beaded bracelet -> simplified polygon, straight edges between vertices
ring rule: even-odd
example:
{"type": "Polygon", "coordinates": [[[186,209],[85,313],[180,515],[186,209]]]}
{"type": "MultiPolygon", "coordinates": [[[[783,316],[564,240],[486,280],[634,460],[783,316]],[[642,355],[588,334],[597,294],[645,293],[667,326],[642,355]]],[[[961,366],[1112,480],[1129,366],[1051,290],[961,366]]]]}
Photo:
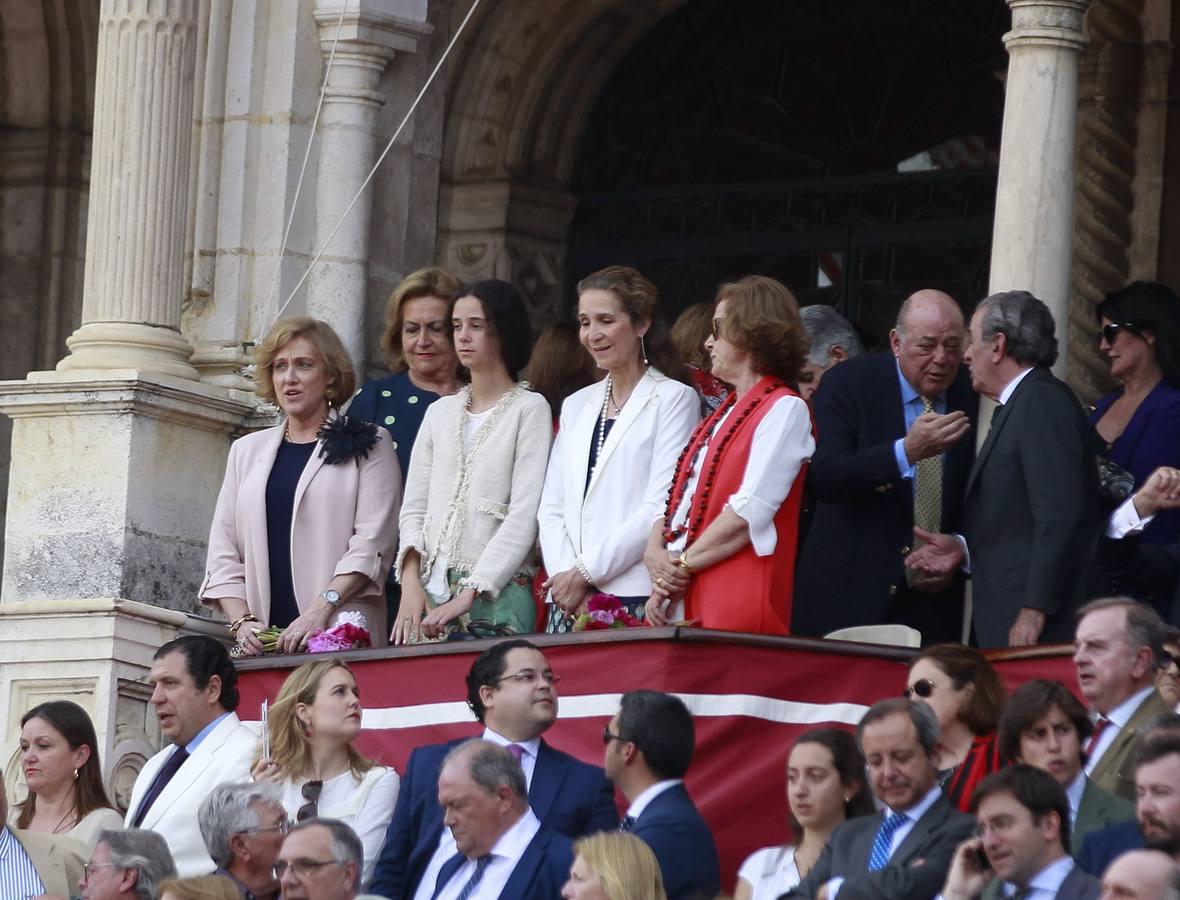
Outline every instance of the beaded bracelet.
{"type": "Polygon", "coordinates": [[[574,563],[575,568],[588,584],[592,586],[594,585],[594,581],[588,569],[580,558],[581,557],[576,557],[574,563]]]}

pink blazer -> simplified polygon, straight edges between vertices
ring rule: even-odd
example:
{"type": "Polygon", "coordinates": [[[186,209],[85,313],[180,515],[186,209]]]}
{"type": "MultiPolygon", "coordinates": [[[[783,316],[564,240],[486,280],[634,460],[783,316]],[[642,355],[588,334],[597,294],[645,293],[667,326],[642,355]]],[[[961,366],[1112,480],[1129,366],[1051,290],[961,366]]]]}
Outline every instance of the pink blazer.
{"type": "MultiPolygon", "coordinates": [[[[366,458],[327,466],[316,448],[296,487],[290,539],[293,584],[299,610],[305,611],[336,575],[358,572],[369,577],[369,584],[339,610],[361,610],[369,621],[374,647],[387,644],[385,581],[395,555],[403,480],[388,431],[377,427],[379,440],[366,458]]],[[[283,424],[241,437],[232,444],[209,538],[206,575],[198,593],[202,602],[239,597],[262,622],[269,623],[270,589],[265,495],[267,482],[286,428],[283,424]]]]}

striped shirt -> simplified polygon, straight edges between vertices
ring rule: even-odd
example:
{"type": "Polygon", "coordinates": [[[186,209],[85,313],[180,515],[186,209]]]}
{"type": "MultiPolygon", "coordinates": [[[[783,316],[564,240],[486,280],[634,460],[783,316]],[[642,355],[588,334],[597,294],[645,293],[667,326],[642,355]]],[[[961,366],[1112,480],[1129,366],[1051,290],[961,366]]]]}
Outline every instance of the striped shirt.
{"type": "Polygon", "coordinates": [[[24,900],[44,894],[46,889],[31,860],[20,844],[7,827],[0,827],[0,900],[24,900]]]}

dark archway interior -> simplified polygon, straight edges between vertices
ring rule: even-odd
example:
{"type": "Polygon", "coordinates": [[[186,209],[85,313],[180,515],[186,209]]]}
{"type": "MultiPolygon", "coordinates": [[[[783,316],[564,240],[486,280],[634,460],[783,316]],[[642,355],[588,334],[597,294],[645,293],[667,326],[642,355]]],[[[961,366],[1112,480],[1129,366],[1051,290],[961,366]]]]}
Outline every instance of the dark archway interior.
{"type": "Polygon", "coordinates": [[[1001,37],[1010,25],[1006,7],[991,0],[792,0],[694,0],[654,26],[631,50],[606,84],[589,119],[571,190],[580,200],[570,233],[566,297],[572,307],[575,280],[603,265],[620,262],[638,267],[659,283],[669,317],[694,302],[713,298],[718,282],[756,272],[781,278],[805,302],[831,302],[857,323],[871,344],[880,344],[903,297],[917,287],[942,287],[968,307],[986,290],[1006,58],[1001,37]]]}

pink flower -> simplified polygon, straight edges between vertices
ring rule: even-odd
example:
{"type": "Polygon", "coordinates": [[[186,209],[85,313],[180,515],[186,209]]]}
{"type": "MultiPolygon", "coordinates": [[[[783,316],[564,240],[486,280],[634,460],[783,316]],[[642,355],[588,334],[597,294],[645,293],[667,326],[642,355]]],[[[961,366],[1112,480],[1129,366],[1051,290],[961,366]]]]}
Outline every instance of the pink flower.
{"type": "Polygon", "coordinates": [[[329,652],[345,650],[359,649],[371,647],[371,636],[367,630],[351,623],[341,622],[332,628],[325,630],[318,631],[311,636],[308,643],[308,652],[313,653],[329,652]]]}
{"type": "Polygon", "coordinates": [[[592,612],[597,611],[618,611],[623,609],[622,605],[616,596],[602,593],[595,593],[587,600],[587,609],[592,612]]]}

